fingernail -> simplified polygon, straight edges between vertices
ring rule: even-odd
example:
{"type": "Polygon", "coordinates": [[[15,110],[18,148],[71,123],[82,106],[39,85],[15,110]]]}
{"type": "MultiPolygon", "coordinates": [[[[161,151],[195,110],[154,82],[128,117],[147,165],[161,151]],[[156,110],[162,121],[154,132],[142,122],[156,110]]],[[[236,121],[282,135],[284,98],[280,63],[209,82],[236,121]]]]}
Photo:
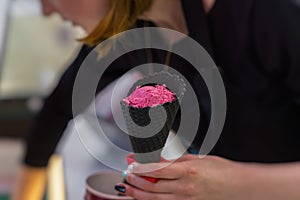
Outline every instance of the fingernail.
{"type": "Polygon", "coordinates": [[[131,165],[128,165],[127,171],[131,173],[133,172],[134,165],[133,164],[129,164],[131,165]]]}
{"type": "Polygon", "coordinates": [[[115,188],[115,190],[119,192],[124,193],[126,192],[126,188],[124,186],[120,185],[116,185],[115,188]]]}
{"type": "Polygon", "coordinates": [[[126,179],[127,175],[127,171],[123,171],[122,174],[123,179],[126,179]]]}

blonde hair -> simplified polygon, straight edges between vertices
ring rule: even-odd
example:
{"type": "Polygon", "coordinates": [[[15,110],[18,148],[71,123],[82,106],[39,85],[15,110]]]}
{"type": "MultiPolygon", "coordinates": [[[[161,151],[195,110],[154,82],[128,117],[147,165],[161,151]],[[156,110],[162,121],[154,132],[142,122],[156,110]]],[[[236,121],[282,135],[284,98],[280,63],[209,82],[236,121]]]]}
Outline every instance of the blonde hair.
{"type": "Polygon", "coordinates": [[[110,0],[110,8],[105,16],[99,23],[95,29],[86,37],[80,40],[81,41],[89,45],[96,45],[108,38],[112,36],[128,29],[132,27],[135,23],[138,17],[142,14],[149,9],[152,3],[152,0],[110,0]]]}

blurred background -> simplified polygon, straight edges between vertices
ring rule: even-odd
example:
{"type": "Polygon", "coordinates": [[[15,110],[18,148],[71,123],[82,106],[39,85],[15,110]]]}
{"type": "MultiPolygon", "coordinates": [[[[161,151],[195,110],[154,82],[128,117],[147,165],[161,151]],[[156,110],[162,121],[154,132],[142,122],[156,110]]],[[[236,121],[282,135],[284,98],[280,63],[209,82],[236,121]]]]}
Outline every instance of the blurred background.
{"type": "MultiPolygon", "coordinates": [[[[43,104],[43,98],[52,91],[68,63],[72,61],[79,49],[79,43],[75,40],[82,37],[84,33],[80,28],[74,28],[69,22],[63,22],[59,15],[54,15],[46,18],[42,16],[39,0],[0,0],[0,200],[8,200],[16,179],[18,169],[22,161],[22,157],[24,152],[24,139],[35,115],[39,110],[43,104]]],[[[78,179],[84,180],[87,175],[83,173],[79,175],[78,171],[84,171],[78,163],[83,161],[76,158],[81,156],[87,164],[90,159],[86,154],[77,137],[73,137],[70,142],[75,144],[76,149],[66,150],[70,160],[75,160],[71,166],[77,166],[79,169],[73,171],[69,170],[66,176],[71,177],[71,182],[80,185],[76,188],[83,188],[84,181],[79,183],[78,179]]],[[[92,170],[101,168],[95,165],[96,161],[84,170],[90,174],[92,170]]],[[[300,5],[300,0],[294,0],[295,3],[300,5]]],[[[73,195],[78,195],[72,190],[73,195]]]]}
{"type": "Polygon", "coordinates": [[[83,35],[83,31],[78,28],[73,28],[70,23],[63,22],[58,15],[51,16],[46,18],[42,16],[39,0],[0,0],[0,200],[7,199],[14,183],[17,171],[22,157],[24,146],[24,138],[34,116],[39,110],[43,103],[42,98],[51,92],[65,68],[75,55],[79,47],[75,39],[83,35]]]}

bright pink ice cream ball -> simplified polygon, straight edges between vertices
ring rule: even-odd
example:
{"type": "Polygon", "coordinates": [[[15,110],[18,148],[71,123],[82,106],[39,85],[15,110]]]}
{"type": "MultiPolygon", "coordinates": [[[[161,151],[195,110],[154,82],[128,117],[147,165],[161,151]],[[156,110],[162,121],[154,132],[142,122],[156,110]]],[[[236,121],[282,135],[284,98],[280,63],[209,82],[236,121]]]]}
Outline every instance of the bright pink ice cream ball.
{"type": "Polygon", "coordinates": [[[122,100],[128,105],[137,108],[153,107],[159,105],[161,105],[165,103],[174,101],[176,99],[175,94],[166,88],[166,85],[156,85],[154,86],[145,86],[141,87],[139,86],[133,91],[131,95],[124,99],[122,100]]]}

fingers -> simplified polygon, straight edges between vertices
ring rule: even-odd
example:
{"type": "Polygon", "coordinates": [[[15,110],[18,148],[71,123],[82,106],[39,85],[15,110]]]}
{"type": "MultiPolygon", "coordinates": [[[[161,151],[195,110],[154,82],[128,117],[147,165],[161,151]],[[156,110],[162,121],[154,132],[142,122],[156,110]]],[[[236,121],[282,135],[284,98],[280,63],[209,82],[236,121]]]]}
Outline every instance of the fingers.
{"type": "Polygon", "coordinates": [[[181,163],[183,162],[191,160],[199,159],[199,157],[195,155],[190,155],[190,154],[181,157],[173,162],[154,163],[144,164],[134,163],[128,166],[128,171],[132,173],[136,174],[140,176],[145,176],[162,179],[178,179],[184,176],[185,174],[186,169],[186,165],[181,163]]]}
{"type": "Polygon", "coordinates": [[[173,162],[152,163],[146,164],[132,163],[134,164],[129,165],[127,170],[131,173],[136,174],[140,176],[145,176],[162,179],[179,179],[185,175],[186,168],[186,164],[182,164],[183,162],[191,160],[199,159],[199,157],[195,155],[186,155],[173,162]]]}
{"type": "Polygon", "coordinates": [[[161,179],[179,179],[184,176],[184,172],[185,170],[182,165],[181,165],[177,163],[159,163],[141,164],[135,163],[132,165],[128,167],[131,168],[130,172],[139,176],[146,176],[161,179]]]}
{"type": "Polygon", "coordinates": [[[145,190],[149,192],[162,193],[171,193],[176,192],[177,187],[178,185],[175,180],[171,180],[159,179],[158,182],[154,183],[153,183],[142,178],[134,174],[128,173],[126,179],[127,182],[132,185],[140,189],[145,190]]]}
{"type": "Polygon", "coordinates": [[[121,184],[124,188],[123,192],[127,195],[131,196],[136,199],[173,199],[171,200],[178,199],[180,195],[189,195],[184,188],[187,187],[182,187],[187,177],[191,177],[189,172],[195,160],[200,158],[194,155],[186,155],[172,163],[156,163],[142,164],[134,163],[128,166],[127,172],[124,177],[129,184],[121,184]],[[159,182],[153,183],[148,181],[141,177],[142,176],[157,178],[159,182]]]}
{"type": "Polygon", "coordinates": [[[151,200],[155,199],[160,200],[172,200],[176,199],[173,194],[167,193],[154,193],[147,191],[142,190],[126,184],[120,183],[116,186],[116,188],[119,192],[128,196],[130,196],[137,200],[151,200]],[[121,188],[120,190],[117,188],[121,188]]]}

